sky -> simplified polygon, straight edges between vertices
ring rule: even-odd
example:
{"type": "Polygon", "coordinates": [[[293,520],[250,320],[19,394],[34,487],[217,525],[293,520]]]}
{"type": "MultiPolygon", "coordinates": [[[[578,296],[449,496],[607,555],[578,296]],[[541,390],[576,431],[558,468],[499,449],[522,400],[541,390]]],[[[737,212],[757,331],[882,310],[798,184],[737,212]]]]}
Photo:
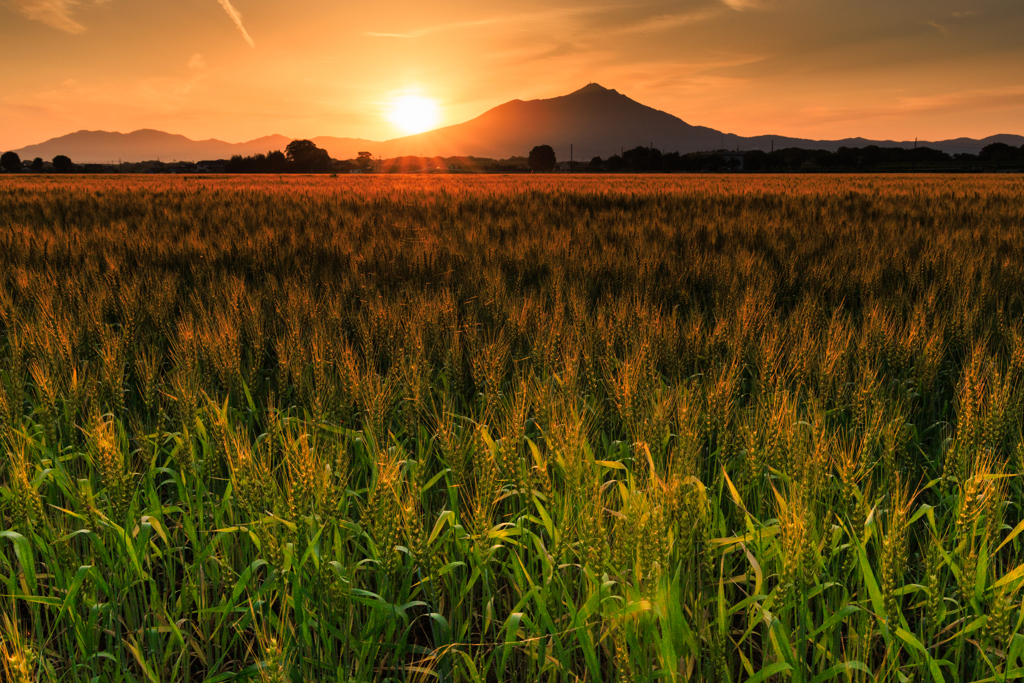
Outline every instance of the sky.
{"type": "Polygon", "coordinates": [[[357,3],[323,0],[0,0],[0,149],[17,148],[82,129],[129,132],[143,127],[236,143],[275,133],[298,138],[325,135],[383,140],[405,134],[388,116],[394,101],[413,96],[436,101],[439,126],[462,122],[508,100],[544,98],[567,94],[593,81],[690,122],[745,136],[767,134],[824,139],[851,137],[934,140],[1024,131],[1024,0],[683,0],[650,2],[521,0],[482,3],[477,0],[377,0],[357,3]]]}

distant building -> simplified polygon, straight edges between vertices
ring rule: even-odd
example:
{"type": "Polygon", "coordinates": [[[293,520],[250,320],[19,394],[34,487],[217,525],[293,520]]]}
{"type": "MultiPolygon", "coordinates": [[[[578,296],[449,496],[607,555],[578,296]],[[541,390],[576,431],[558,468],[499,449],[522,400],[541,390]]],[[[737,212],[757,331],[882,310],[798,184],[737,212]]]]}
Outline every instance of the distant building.
{"type": "Polygon", "coordinates": [[[204,160],[197,163],[194,170],[199,173],[222,173],[226,172],[228,162],[225,160],[204,160]]]}
{"type": "Polygon", "coordinates": [[[562,163],[558,165],[558,170],[562,172],[572,172],[573,168],[573,164],[567,161],[562,163]]]}
{"type": "Polygon", "coordinates": [[[723,152],[719,153],[725,160],[728,167],[734,170],[744,170],[744,162],[745,152],[733,151],[731,152],[723,152]]]}

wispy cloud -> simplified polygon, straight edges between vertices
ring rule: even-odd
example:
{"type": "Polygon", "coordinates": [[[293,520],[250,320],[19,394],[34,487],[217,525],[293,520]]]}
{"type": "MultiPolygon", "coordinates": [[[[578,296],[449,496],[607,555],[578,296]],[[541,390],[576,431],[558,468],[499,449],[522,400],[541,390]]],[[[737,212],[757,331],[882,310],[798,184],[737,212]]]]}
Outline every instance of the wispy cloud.
{"type": "Polygon", "coordinates": [[[74,9],[81,4],[79,0],[8,0],[23,16],[31,20],[38,21],[55,29],[74,34],[80,34],[86,30],[84,26],[73,18],[72,14],[74,9]]]}
{"type": "MultiPolygon", "coordinates": [[[[86,31],[86,27],[73,16],[77,8],[84,4],[91,5],[104,5],[111,0],[5,0],[28,19],[40,22],[55,29],[74,34],[80,34],[86,31]]],[[[242,36],[251,47],[255,48],[255,43],[243,25],[241,15],[229,0],[217,0],[235,24],[242,36]]]]}
{"type": "Polygon", "coordinates": [[[629,4],[578,8],[562,8],[516,14],[505,14],[482,19],[451,22],[427,26],[412,31],[402,32],[388,32],[366,31],[364,35],[374,37],[412,39],[420,38],[439,33],[469,28],[477,28],[483,26],[504,26],[513,27],[525,25],[541,25],[599,15],[618,9],[631,8],[629,4]]]}
{"type": "Polygon", "coordinates": [[[218,0],[220,4],[231,19],[232,19],[239,31],[250,47],[255,48],[255,43],[243,25],[241,15],[234,7],[229,0],[218,0]]]}
{"type": "Polygon", "coordinates": [[[491,18],[482,20],[455,22],[427,27],[413,31],[402,33],[376,32],[371,31],[364,34],[373,37],[397,38],[406,39],[418,38],[446,31],[480,26],[498,23],[503,20],[499,18],[491,18]]]}
{"type": "Polygon", "coordinates": [[[766,10],[771,8],[776,4],[771,0],[721,0],[724,4],[738,11],[753,10],[766,10]]]}
{"type": "Polygon", "coordinates": [[[204,58],[201,53],[194,53],[188,62],[187,66],[191,69],[202,69],[206,66],[204,58]]]}
{"type": "Polygon", "coordinates": [[[651,33],[670,30],[694,24],[713,18],[719,14],[720,10],[709,9],[707,10],[654,16],[631,24],[627,24],[615,30],[609,31],[609,34],[644,33],[651,33]]]}
{"type": "Polygon", "coordinates": [[[816,122],[860,122],[873,119],[942,112],[946,113],[990,111],[1024,106],[1024,86],[1014,86],[958,91],[922,96],[906,96],[895,98],[891,101],[861,106],[842,107],[817,106],[804,108],[798,112],[806,119],[816,122]]]}
{"type": "Polygon", "coordinates": [[[924,22],[942,34],[949,34],[951,29],[951,25],[963,20],[971,19],[980,15],[975,11],[957,11],[949,14],[948,18],[954,21],[949,22],[943,22],[931,20],[924,22]]]}

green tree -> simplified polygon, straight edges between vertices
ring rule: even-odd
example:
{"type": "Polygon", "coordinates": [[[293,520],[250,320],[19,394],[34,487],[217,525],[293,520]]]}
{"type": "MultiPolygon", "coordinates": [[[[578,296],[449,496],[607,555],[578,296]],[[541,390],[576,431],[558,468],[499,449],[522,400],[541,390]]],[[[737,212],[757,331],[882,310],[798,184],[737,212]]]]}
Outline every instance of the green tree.
{"type": "Polygon", "coordinates": [[[22,168],[22,162],[18,154],[12,151],[9,151],[0,156],[0,167],[7,171],[11,172],[19,170],[22,168]]]}
{"type": "Polygon", "coordinates": [[[548,172],[554,169],[557,162],[556,156],[552,147],[548,145],[541,145],[535,147],[530,151],[528,159],[528,165],[531,170],[535,172],[548,172]]]}

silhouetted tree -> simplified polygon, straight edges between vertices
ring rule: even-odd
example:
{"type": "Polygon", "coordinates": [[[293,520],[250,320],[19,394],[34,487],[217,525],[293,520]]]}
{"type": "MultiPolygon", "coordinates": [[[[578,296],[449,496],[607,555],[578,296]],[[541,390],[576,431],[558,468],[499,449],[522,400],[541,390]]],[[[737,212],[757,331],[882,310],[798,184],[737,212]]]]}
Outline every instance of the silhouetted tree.
{"type": "Polygon", "coordinates": [[[71,159],[64,155],[57,155],[52,160],[52,164],[55,170],[58,172],[64,173],[72,170],[73,164],[71,159]]]}
{"type": "Polygon", "coordinates": [[[747,170],[756,171],[761,171],[769,169],[769,154],[760,150],[745,151],[744,158],[744,166],[747,170]]]}
{"type": "Polygon", "coordinates": [[[597,168],[602,166],[604,162],[600,156],[596,156],[591,159],[589,165],[593,168],[597,168]]]}
{"type": "Polygon", "coordinates": [[[31,167],[34,172],[43,172],[44,163],[42,158],[36,157],[32,162],[31,167]]]}
{"type": "Polygon", "coordinates": [[[651,148],[642,146],[638,146],[630,150],[626,150],[623,155],[623,160],[626,170],[634,172],[657,172],[662,170],[661,162],[662,160],[662,153],[656,148],[651,148]]]}
{"type": "Polygon", "coordinates": [[[0,167],[7,171],[16,171],[22,169],[22,163],[18,154],[12,151],[9,151],[0,156],[0,167]]]}
{"type": "Polygon", "coordinates": [[[271,173],[285,173],[291,171],[300,171],[308,169],[297,168],[281,151],[273,151],[266,154],[258,154],[248,157],[238,155],[232,156],[226,165],[225,170],[229,173],[250,173],[254,174],[271,173]]]}
{"type": "MultiPolygon", "coordinates": [[[[243,173],[247,172],[247,165],[253,157],[244,157],[241,155],[233,155],[229,160],[226,166],[226,171],[229,173],[243,173]]],[[[260,157],[264,155],[256,155],[260,157]]]]}
{"type": "Polygon", "coordinates": [[[283,173],[289,170],[288,167],[288,161],[286,155],[279,150],[275,150],[268,153],[266,157],[266,172],[275,173],[283,173]]]}
{"type": "Polygon", "coordinates": [[[373,164],[372,153],[368,151],[359,151],[356,162],[359,167],[364,173],[370,171],[373,164]]]}
{"type": "Polygon", "coordinates": [[[1008,144],[996,142],[985,146],[978,155],[980,161],[987,163],[996,163],[1013,161],[1017,155],[1017,150],[1008,144]]]}
{"type": "Polygon", "coordinates": [[[552,147],[548,145],[541,145],[533,148],[530,152],[528,158],[528,165],[531,170],[535,172],[547,172],[553,170],[557,162],[556,156],[552,147]]]}
{"type": "Polygon", "coordinates": [[[294,140],[286,146],[286,157],[292,164],[296,172],[329,172],[331,168],[331,160],[327,151],[319,148],[311,140],[294,140]]]}

